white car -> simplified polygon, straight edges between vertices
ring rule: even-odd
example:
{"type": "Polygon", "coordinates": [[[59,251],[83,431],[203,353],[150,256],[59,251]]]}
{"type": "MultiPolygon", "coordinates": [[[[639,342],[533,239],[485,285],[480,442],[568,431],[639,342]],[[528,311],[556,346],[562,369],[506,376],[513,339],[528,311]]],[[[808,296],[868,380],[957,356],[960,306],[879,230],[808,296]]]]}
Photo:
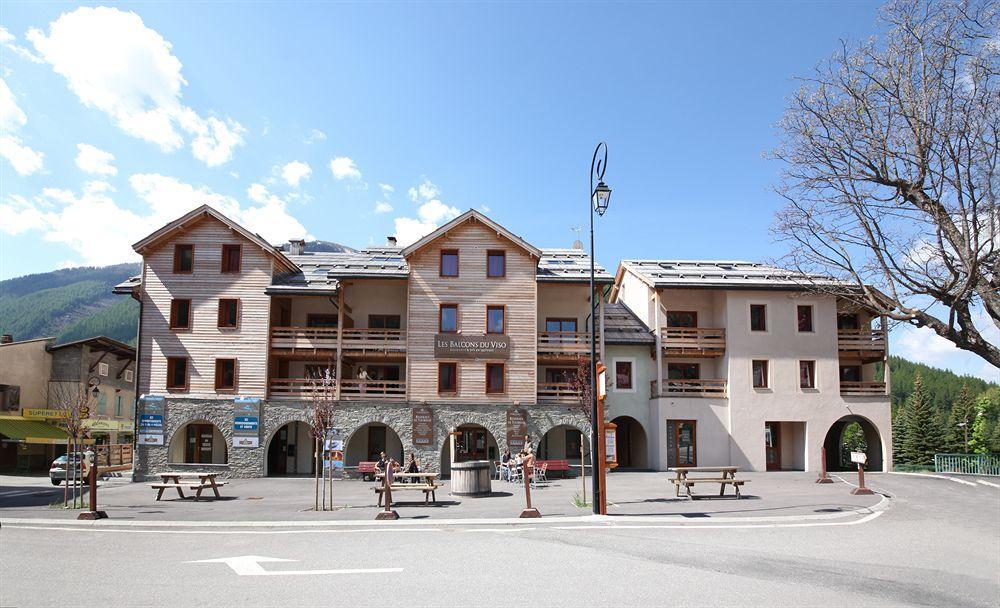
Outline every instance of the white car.
{"type": "MultiPolygon", "coordinates": [[[[67,480],[69,467],[67,465],[69,460],[66,454],[56,458],[50,466],[49,474],[52,485],[56,486],[60,485],[67,480]]],[[[73,454],[73,460],[76,471],[75,475],[76,479],[80,480],[79,483],[83,483],[84,478],[82,463],[84,456],[80,453],[73,454]]]]}

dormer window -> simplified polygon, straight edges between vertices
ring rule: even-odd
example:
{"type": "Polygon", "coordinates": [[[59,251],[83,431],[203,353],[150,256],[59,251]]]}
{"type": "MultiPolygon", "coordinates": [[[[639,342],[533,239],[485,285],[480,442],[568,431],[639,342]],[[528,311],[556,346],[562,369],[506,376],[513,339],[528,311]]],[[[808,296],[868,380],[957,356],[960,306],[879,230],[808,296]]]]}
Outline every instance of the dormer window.
{"type": "Polygon", "coordinates": [[[440,277],[459,277],[459,254],[457,250],[442,250],[440,258],[440,277]]]}
{"type": "Polygon", "coordinates": [[[221,273],[239,273],[241,270],[241,245],[237,244],[224,244],[222,247],[221,273]]]}

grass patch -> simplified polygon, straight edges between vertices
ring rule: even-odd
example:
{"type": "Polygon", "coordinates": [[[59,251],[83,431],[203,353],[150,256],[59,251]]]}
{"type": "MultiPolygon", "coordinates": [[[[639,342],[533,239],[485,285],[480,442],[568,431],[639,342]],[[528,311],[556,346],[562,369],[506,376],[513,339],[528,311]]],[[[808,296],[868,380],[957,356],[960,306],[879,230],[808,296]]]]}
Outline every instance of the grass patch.
{"type": "Polygon", "coordinates": [[[580,495],[579,493],[575,493],[572,499],[572,502],[576,507],[581,508],[588,508],[592,506],[591,503],[586,502],[580,495]]]}

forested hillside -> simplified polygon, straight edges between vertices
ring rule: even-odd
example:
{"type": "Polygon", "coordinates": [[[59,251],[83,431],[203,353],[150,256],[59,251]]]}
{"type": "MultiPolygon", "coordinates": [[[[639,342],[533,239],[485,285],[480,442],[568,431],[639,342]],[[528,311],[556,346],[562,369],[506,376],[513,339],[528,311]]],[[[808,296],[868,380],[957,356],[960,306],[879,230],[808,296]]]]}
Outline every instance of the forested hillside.
{"type": "Polygon", "coordinates": [[[890,357],[891,384],[892,402],[894,410],[905,402],[913,391],[915,378],[918,372],[922,378],[924,393],[933,406],[947,414],[951,409],[963,386],[967,384],[969,392],[973,395],[979,395],[991,387],[996,387],[1000,379],[1000,369],[997,373],[997,382],[991,383],[972,376],[960,376],[950,371],[936,368],[897,357],[890,357]]]}

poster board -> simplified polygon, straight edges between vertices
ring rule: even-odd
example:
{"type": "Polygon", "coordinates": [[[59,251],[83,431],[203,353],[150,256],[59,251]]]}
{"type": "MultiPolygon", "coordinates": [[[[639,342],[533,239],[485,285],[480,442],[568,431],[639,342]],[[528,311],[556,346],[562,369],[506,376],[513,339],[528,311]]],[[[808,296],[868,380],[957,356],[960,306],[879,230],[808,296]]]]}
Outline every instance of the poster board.
{"type": "Polygon", "coordinates": [[[257,398],[235,398],[233,408],[233,429],[232,436],[233,448],[255,448],[259,447],[261,400],[257,398]]]}
{"type": "Polygon", "coordinates": [[[139,399],[139,412],[138,435],[136,439],[137,445],[154,446],[165,446],[164,438],[167,414],[164,396],[141,395],[139,399]]]}

